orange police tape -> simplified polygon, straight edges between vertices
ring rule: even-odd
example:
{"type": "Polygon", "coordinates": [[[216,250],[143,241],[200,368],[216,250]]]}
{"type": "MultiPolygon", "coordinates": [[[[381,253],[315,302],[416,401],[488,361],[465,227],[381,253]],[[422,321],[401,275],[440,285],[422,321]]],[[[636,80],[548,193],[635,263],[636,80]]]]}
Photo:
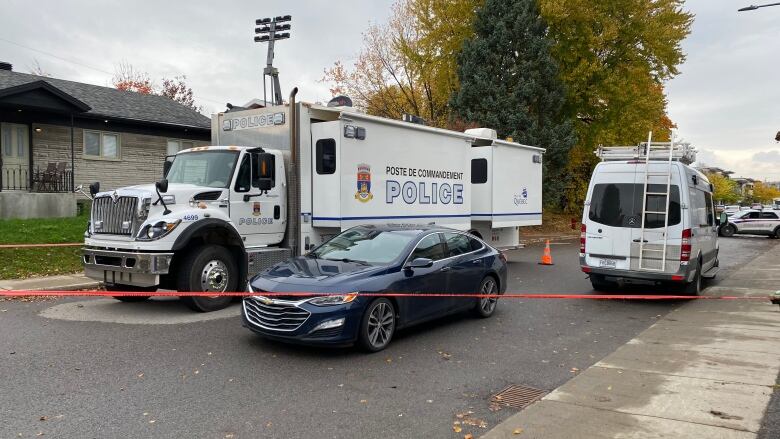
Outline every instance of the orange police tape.
{"type": "Polygon", "coordinates": [[[68,247],[83,246],[83,243],[52,243],[50,244],[0,244],[0,249],[19,248],[30,248],[53,247],[68,247]]]}
{"type": "MultiPolygon", "coordinates": [[[[358,293],[364,297],[444,297],[483,298],[521,299],[563,299],[620,300],[729,300],[752,301],[770,301],[772,297],[766,296],[714,296],[660,295],[596,294],[552,294],[542,293],[538,294],[530,293],[521,294],[511,293],[489,295],[485,294],[429,293],[358,293]]],[[[213,292],[188,292],[166,291],[151,292],[145,291],[99,291],[95,290],[87,291],[51,290],[47,291],[39,290],[0,290],[0,297],[37,296],[80,296],[84,297],[95,296],[105,296],[109,297],[124,296],[141,296],[160,297],[203,296],[207,297],[222,296],[242,297],[259,295],[266,297],[282,296],[287,297],[309,297],[340,294],[346,294],[342,292],[334,292],[330,293],[318,292],[228,292],[217,293],[213,292]]]]}

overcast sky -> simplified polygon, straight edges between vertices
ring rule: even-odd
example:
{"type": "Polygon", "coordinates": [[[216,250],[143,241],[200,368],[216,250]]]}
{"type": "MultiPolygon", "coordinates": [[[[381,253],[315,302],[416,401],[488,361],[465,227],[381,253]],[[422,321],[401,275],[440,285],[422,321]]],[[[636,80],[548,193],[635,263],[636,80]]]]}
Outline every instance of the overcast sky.
{"type": "MultiPolygon", "coordinates": [[[[12,62],[16,71],[29,72],[36,59],[53,77],[108,86],[116,65],[124,60],[145,71],[159,84],[162,78],[186,74],[198,101],[207,112],[224,110],[226,101],[239,105],[262,95],[261,71],[265,61],[265,45],[253,42],[254,18],[289,14],[293,16],[291,39],[279,42],[276,60],[285,97],[293,84],[300,89],[299,99],[326,102],[330,97],[326,84],[319,82],[324,69],[338,59],[350,62],[361,47],[361,34],[370,22],[385,22],[393,0],[287,1],[208,1],[166,2],[142,0],[56,1],[0,0],[0,61],[12,62]]],[[[679,75],[667,85],[670,117],[679,125],[679,134],[699,149],[699,162],[734,170],[737,175],[780,181],[780,146],[773,139],[780,126],[780,6],[739,13],[735,9],[750,4],[750,0],[688,0],[685,7],[696,15],[692,33],[683,45],[688,57],[679,75]]]]}

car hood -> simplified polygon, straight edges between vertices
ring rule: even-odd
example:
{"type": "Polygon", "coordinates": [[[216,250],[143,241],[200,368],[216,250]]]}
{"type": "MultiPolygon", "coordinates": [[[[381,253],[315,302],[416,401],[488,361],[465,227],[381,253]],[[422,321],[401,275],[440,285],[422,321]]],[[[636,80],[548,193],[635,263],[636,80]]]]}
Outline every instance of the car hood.
{"type": "Polygon", "coordinates": [[[309,291],[328,291],[335,292],[342,289],[348,289],[358,281],[383,273],[387,270],[388,266],[375,266],[352,262],[346,262],[306,257],[295,257],[272,267],[251,280],[253,288],[269,291],[289,291],[292,286],[302,287],[309,291]]]}

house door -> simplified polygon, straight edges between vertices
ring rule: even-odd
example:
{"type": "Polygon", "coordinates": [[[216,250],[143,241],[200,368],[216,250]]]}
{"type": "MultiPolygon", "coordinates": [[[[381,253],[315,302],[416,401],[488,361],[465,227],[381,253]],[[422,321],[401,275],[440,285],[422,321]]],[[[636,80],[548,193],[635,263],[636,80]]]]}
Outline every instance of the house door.
{"type": "Polygon", "coordinates": [[[27,189],[29,184],[29,159],[30,143],[28,126],[22,124],[0,123],[0,157],[2,165],[0,169],[2,181],[2,190],[27,189]]]}

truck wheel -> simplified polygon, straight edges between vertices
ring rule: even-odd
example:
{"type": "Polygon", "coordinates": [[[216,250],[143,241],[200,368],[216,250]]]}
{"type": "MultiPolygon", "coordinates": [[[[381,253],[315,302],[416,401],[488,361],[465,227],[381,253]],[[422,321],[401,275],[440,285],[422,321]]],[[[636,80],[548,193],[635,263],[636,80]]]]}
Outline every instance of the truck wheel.
{"type": "MultiPolygon", "coordinates": [[[[140,287],[127,285],[107,284],[104,286],[107,291],[136,292],[153,292],[157,290],[157,287],[140,287]]],[[[150,298],[152,296],[142,296],[111,296],[117,300],[128,303],[143,302],[150,298]]]]}
{"type": "MultiPolygon", "coordinates": [[[[235,262],[230,252],[224,247],[216,245],[207,245],[193,249],[187,255],[180,266],[177,283],[177,290],[184,292],[212,292],[216,293],[229,292],[235,292],[238,286],[238,270],[235,262]]],[[[194,296],[182,297],[183,301],[192,309],[199,312],[208,312],[218,310],[227,307],[232,300],[232,296],[222,296],[216,295],[211,297],[201,296],[194,296]]]]}
{"type": "Polygon", "coordinates": [[[728,237],[732,237],[736,232],[736,230],[734,226],[729,224],[727,224],[722,227],[721,226],[720,232],[721,236],[728,237]]]}

